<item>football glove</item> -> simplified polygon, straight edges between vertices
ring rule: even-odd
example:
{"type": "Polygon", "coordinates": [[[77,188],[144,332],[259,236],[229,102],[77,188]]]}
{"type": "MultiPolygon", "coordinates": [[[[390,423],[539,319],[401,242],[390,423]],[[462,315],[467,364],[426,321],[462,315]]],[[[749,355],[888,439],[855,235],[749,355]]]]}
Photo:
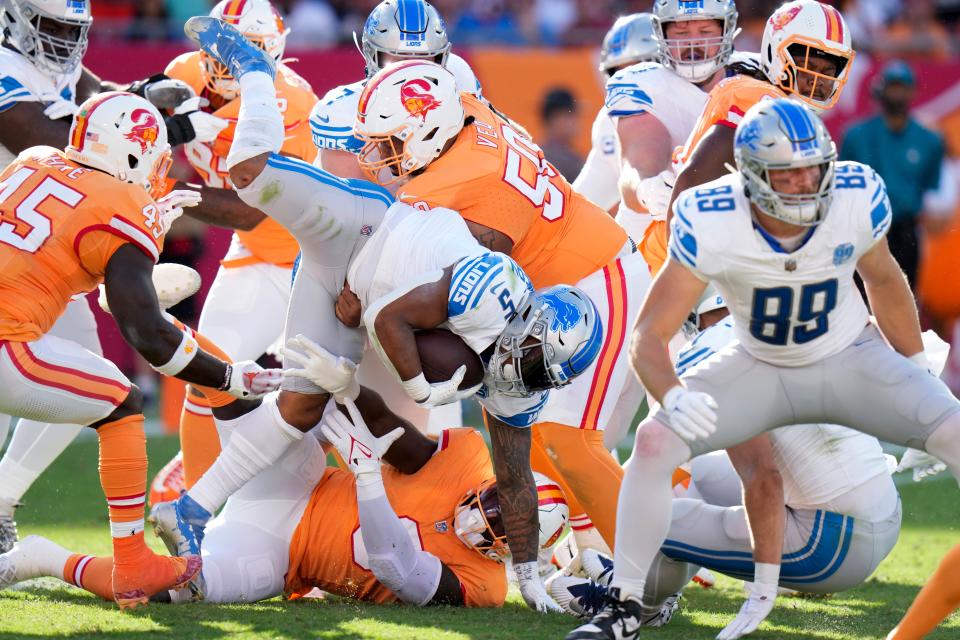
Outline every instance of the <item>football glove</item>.
{"type": "Polygon", "coordinates": [[[717,403],[711,396],[705,393],[692,391],[681,385],[677,385],[669,390],[664,396],[662,405],[668,415],[670,426],[680,437],[689,442],[708,437],[717,430],[717,403]]]}
{"type": "Polygon", "coordinates": [[[331,354],[321,346],[299,333],[296,337],[289,339],[282,351],[284,359],[300,365],[301,369],[288,368],[283,371],[284,377],[297,377],[306,379],[335,396],[336,402],[341,403],[345,400],[355,400],[360,393],[360,386],[356,378],[357,365],[349,359],[331,354]]]}
{"type": "Polygon", "coordinates": [[[278,389],[282,380],[282,371],[278,369],[265,369],[252,360],[247,360],[229,364],[224,385],[219,389],[235,397],[243,399],[254,399],[262,397],[278,389]]]}
{"type": "Polygon", "coordinates": [[[657,175],[642,179],[638,184],[636,192],[637,198],[650,214],[660,217],[666,217],[670,202],[676,177],[672,170],[665,170],[657,175]]]}
{"type": "Polygon", "coordinates": [[[466,365],[461,365],[447,381],[435,383],[428,383],[423,373],[414,378],[401,382],[402,387],[408,395],[421,406],[427,408],[432,408],[469,398],[476,394],[483,385],[477,385],[461,391],[459,387],[466,373],[466,365]]]}
{"type": "Polygon", "coordinates": [[[919,482],[925,478],[934,476],[940,473],[946,469],[946,465],[941,461],[935,457],[925,452],[911,448],[906,450],[899,463],[896,469],[897,473],[909,470],[913,471],[912,477],[914,482],[919,482]]]}
{"type": "Polygon", "coordinates": [[[540,613],[564,613],[563,609],[549,595],[540,578],[537,561],[514,564],[514,568],[518,581],[519,589],[524,600],[529,607],[540,613]]]}
{"type": "Polygon", "coordinates": [[[183,189],[172,191],[155,202],[159,208],[159,221],[163,234],[166,234],[170,229],[172,225],[184,212],[184,208],[198,206],[201,201],[201,194],[196,191],[183,189]]]}
{"type": "Polygon", "coordinates": [[[401,426],[380,437],[376,437],[370,432],[354,402],[346,398],[343,403],[349,414],[349,418],[339,411],[332,411],[327,414],[320,426],[321,433],[335,447],[347,464],[351,472],[358,477],[373,474],[380,476],[381,460],[392,444],[404,434],[404,430],[401,426]]]}

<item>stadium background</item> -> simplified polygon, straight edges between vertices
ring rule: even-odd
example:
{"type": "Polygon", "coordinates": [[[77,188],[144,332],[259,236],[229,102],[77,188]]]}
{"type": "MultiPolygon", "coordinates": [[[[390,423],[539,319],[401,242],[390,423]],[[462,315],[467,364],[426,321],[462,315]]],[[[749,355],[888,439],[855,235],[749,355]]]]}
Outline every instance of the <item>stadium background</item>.
{"type": "MultiPolygon", "coordinates": [[[[565,89],[575,98],[575,120],[568,126],[572,150],[582,161],[590,147],[590,125],[603,100],[602,77],[597,70],[600,40],[617,15],[649,9],[650,0],[439,0],[433,3],[446,18],[456,52],[471,64],[482,84],[484,93],[499,108],[526,127],[545,148],[541,107],[546,95],[554,89],[565,89]]],[[[914,116],[943,134],[953,164],[952,179],[960,183],[960,43],[960,0],[853,0],[832,3],[842,10],[852,32],[857,55],[851,78],[838,105],[825,118],[839,146],[848,125],[877,111],[869,92],[874,76],[891,57],[908,61],[918,79],[914,116]]],[[[109,80],[128,81],[162,71],[169,60],[189,48],[182,38],[182,22],[189,16],[207,12],[214,3],[203,0],[99,0],[93,3],[94,22],[86,65],[109,80]]],[[[318,97],[337,85],[354,82],[363,74],[362,60],[351,41],[376,0],[289,0],[277,2],[291,31],[286,53],[293,67],[311,83],[318,97]]],[[[960,313],[960,238],[957,214],[946,224],[923,235],[922,265],[918,291],[926,325],[951,341],[960,313]]],[[[205,287],[178,315],[195,321],[205,292],[229,240],[229,232],[182,220],[168,237],[165,260],[192,264],[204,275],[205,287]]],[[[773,0],[737,0],[742,31],[735,44],[739,50],[757,51],[765,19],[780,2],[773,0]]],[[[150,392],[154,376],[122,342],[113,322],[100,322],[103,344],[108,355],[150,392]]],[[[166,424],[174,430],[179,412],[176,381],[164,381],[168,392],[150,393],[154,399],[167,398],[158,406],[166,424]]],[[[947,378],[955,391],[960,390],[960,360],[949,364],[947,378]]],[[[192,172],[182,157],[174,174],[188,178],[192,172]]]]}

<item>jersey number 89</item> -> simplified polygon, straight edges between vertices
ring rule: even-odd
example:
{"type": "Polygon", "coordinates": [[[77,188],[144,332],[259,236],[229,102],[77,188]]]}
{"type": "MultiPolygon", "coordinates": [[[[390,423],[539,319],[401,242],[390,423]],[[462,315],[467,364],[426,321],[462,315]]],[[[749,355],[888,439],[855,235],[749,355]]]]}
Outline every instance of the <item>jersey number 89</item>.
{"type": "Polygon", "coordinates": [[[786,286],[754,290],[750,327],[750,333],[756,339],[771,345],[786,346],[791,338],[794,344],[805,344],[825,334],[828,330],[828,315],[837,305],[838,279],[832,279],[818,283],[805,285],[800,288],[799,305],[794,309],[795,290],[786,286]]]}

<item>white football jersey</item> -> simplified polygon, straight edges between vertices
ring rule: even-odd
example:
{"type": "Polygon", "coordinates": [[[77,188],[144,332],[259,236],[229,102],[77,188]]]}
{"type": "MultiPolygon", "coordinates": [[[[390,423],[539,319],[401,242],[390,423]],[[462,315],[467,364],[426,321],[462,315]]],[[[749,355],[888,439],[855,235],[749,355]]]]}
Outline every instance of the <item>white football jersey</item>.
{"type": "MultiPolygon", "coordinates": [[[[360,96],[367,79],[337,87],[327,92],[315,105],[310,116],[310,123],[314,142],[318,149],[334,149],[358,153],[364,144],[353,133],[360,96]]],[[[481,97],[481,89],[479,81],[464,59],[452,53],[448,56],[446,67],[455,77],[458,89],[481,97]]]]}
{"type": "Polygon", "coordinates": [[[593,123],[591,131],[591,149],[579,174],[572,184],[573,189],[586,197],[607,212],[617,206],[620,201],[618,182],[620,170],[620,146],[615,124],[609,116],[605,107],[601,107],[593,123]]]}
{"type": "MultiPolygon", "coordinates": [[[[21,102],[32,102],[51,103],[62,99],[75,103],[76,95],[76,87],[83,70],[79,64],[71,74],[51,77],[38,70],[28,59],[18,52],[0,45],[0,114],[21,102]]],[[[0,144],[0,167],[5,167],[16,159],[16,155],[0,144]]]]}
{"type": "Polygon", "coordinates": [[[868,322],[868,312],[853,278],[858,260],[884,236],[891,223],[891,208],[882,179],[870,167],[854,162],[837,162],[837,178],[830,210],[819,225],[811,227],[798,249],[787,253],[775,239],[755,224],[740,175],[734,173],[682,193],[675,204],[669,243],[669,259],[680,263],[703,281],[714,281],[735,319],[736,335],[747,351],[757,359],[779,366],[806,366],[846,349],[860,334],[868,322]]]}
{"type": "MultiPolygon", "coordinates": [[[[449,319],[441,326],[461,337],[470,348],[480,356],[496,340],[521,304],[534,291],[529,278],[513,260],[504,254],[488,251],[475,240],[460,215],[448,209],[438,208],[423,211],[398,201],[387,210],[383,221],[351,263],[347,277],[350,287],[359,298],[363,309],[369,310],[386,297],[394,298],[426,282],[435,281],[441,270],[453,266],[447,309],[449,319]]],[[[534,423],[546,400],[546,392],[523,398],[506,397],[484,386],[476,398],[488,411],[502,421],[513,426],[526,427],[534,423]]]]}
{"type": "MultiPolygon", "coordinates": [[[[785,503],[792,508],[822,508],[841,496],[861,486],[875,477],[889,473],[886,458],[877,439],[845,427],[828,424],[807,424],[779,428],[769,432],[774,458],[783,480],[785,503]]],[[[683,348],[678,357],[677,371],[680,375],[736,340],[733,318],[729,317],[705,330],[683,348]]]]}

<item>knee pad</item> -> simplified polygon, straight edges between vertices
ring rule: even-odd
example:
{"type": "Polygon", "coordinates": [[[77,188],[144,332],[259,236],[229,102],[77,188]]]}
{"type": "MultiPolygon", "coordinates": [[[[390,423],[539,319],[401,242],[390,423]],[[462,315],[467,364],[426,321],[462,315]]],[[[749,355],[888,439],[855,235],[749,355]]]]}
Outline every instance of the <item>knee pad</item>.
{"type": "Polygon", "coordinates": [[[438,586],[442,568],[440,560],[431,554],[421,552],[416,554],[411,565],[406,568],[401,558],[394,554],[369,556],[370,569],[381,583],[392,591],[404,602],[418,606],[424,606],[432,599],[438,586]]]}

